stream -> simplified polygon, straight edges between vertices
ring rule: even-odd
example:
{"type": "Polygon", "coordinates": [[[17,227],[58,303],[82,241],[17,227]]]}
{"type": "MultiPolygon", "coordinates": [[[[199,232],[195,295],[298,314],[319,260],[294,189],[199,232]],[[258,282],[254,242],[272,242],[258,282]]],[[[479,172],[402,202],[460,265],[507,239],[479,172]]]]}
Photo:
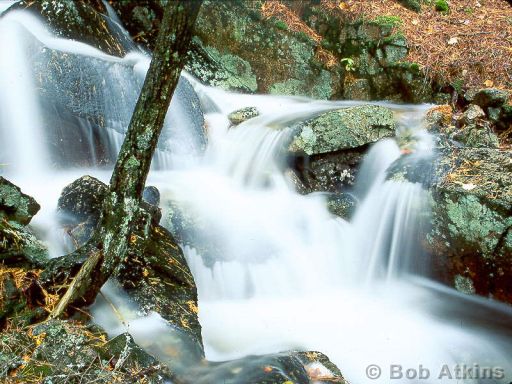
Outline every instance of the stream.
{"type": "MultiPolygon", "coordinates": [[[[428,256],[421,251],[418,236],[428,218],[428,197],[420,184],[386,180],[386,169],[402,154],[396,139],[384,139],[373,145],[366,155],[352,193],[359,204],[350,222],[328,213],[325,193],[299,194],[285,170],[287,149],[297,123],[329,110],[363,104],[356,101],[320,101],[307,98],[235,94],[201,84],[184,72],[170,109],[147,182],[161,192],[162,224],[172,229],[170,211],[177,206],[197,223],[189,234],[194,244],[183,244],[183,249],[197,285],[199,298],[199,315],[207,360],[218,361],[289,350],[319,350],[328,356],[351,383],[509,383],[512,379],[512,308],[485,298],[465,295],[431,280],[428,256]],[[242,107],[256,107],[261,115],[232,128],[226,115],[242,107]],[[199,108],[204,113],[207,141],[202,134],[203,122],[199,108]],[[190,99],[196,110],[188,108],[190,99]]],[[[0,174],[13,181],[43,206],[31,224],[48,244],[53,257],[69,252],[69,240],[60,228],[54,211],[62,188],[86,173],[107,183],[151,58],[137,49],[120,60],[85,44],[52,36],[38,20],[22,12],[11,12],[0,20],[0,174]],[[100,114],[103,120],[93,127],[87,118],[100,114]],[[58,63],[63,58],[74,65],[66,72],[58,63]]],[[[113,336],[126,331],[151,353],[162,354],[152,347],[170,331],[157,314],[142,317],[116,289],[106,287],[103,294],[119,306],[125,321],[120,321],[107,304],[99,302],[92,309],[93,319],[113,336]]],[[[392,109],[398,122],[397,137],[407,134],[415,137],[414,162],[434,155],[434,138],[423,130],[422,120],[430,105],[398,105],[377,103],[392,109]]]]}

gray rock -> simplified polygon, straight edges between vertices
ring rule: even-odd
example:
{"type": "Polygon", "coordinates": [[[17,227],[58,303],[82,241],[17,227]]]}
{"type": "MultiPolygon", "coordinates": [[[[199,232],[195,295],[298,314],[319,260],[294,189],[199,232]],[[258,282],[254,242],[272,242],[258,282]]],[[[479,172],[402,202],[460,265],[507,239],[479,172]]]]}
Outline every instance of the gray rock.
{"type": "Polygon", "coordinates": [[[473,104],[470,104],[469,106],[463,114],[461,120],[463,124],[469,124],[474,123],[477,119],[481,119],[486,117],[485,113],[482,108],[477,105],[473,104]]]}
{"type": "Polygon", "coordinates": [[[300,125],[297,135],[290,145],[290,152],[304,152],[309,155],[313,155],[361,147],[387,137],[394,137],[396,125],[393,113],[390,109],[384,107],[372,105],[364,105],[327,112],[300,125]]]}
{"type": "Polygon", "coordinates": [[[259,111],[254,107],[247,107],[231,112],[228,116],[228,118],[231,123],[231,124],[236,125],[240,124],[252,118],[259,116],[259,111]]]}
{"type": "Polygon", "coordinates": [[[1,176],[0,177],[0,219],[4,219],[9,221],[18,223],[24,225],[28,224],[34,215],[39,211],[40,207],[38,203],[31,197],[21,192],[21,189],[1,176]]]}
{"type": "Polygon", "coordinates": [[[494,88],[488,88],[486,89],[482,89],[476,92],[473,98],[473,103],[478,105],[484,108],[487,107],[496,107],[501,106],[506,103],[510,96],[510,94],[508,91],[494,88]]]}

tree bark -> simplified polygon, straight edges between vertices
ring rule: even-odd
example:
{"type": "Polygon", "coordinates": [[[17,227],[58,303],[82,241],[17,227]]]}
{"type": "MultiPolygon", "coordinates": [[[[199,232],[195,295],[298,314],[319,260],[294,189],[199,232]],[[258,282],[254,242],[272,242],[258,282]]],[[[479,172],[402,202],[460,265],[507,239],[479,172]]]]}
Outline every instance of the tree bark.
{"type": "MultiPolygon", "coordinates": [[[[103,285],[127,254],[129,244],[142,237],[146,238],[150,232],[152,218],[150,213],[141,208],[142,194],[153,156],[169,105],[185,62],[194,26],[201,4],[201,0],[172,0],[167,3],[150,66],[124,141],[111,178],[109,192],[103,204],[101,217],[97,228],[89,243],[84,246],[89,255],[64,295],[49,317],[54,318],[60,317],[69,305],[81,300],[80,305],[85,305],[92,302],[103,285]]],[[[84,253],[82,248],[75,251],[84,253]]]]}

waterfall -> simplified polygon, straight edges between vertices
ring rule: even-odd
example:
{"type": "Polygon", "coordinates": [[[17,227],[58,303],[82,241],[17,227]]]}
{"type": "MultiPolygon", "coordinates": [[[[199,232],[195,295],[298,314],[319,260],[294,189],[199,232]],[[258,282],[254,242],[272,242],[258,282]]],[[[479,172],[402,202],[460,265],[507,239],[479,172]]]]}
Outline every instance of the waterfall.
{"type": "MultiPolygon", "coordinates": [[[[220,360],[293,349],[318,350],[327,354],[352,383],[389,383],[389,375],[377,380],[368,380],[364,369],[374,363],[386,370],[394,364],[417,369],[420,363],[437,376],[444,364],[493,365],[511,371],[512,335],[506,324],[512,319],[511,309],[481,298],[468,298],[429,280],[426,260],[420,252],[417,239],[429,211],[423,186],[396,179],[387,180],[389,166],[405,152],[412,151],[407,161],[418,161],[432,155],[431,137],[422,130],[420,121],[428,107],[377,103],[391,108],[399,121],[398,139],[383,140],[372,146],[363,163],[354,192],[360,202],[350,222],[329,214],[324,195],[299,195],[284,172],[286,151],[296,123],[330,110],[362,104],[354,101],[317,101],[304,98],[240,95],[206,87],[185,73],[173,99],[147,183],[160,188],[165,224],[173,230],[180,226],[184,250],[198,287],[200,314],[207,359],[220,360]],[[260,116],[230,128],[227,113],[242,107],[257,107],[260,116]],[[202,114],[192,106],[202,104],[209,141],[204,138],[202,114]],[[412,147],[403,148],[402,138],[412,137],[412,147]],[[176,223],[176,212],[187,219],[176,223]]],[[[52,36],[39,21],[19,11],[0,18],[0,92],[0,127],[2,172],[41,202],[43,209],[32,222],[58,254],[61,241],[53,215],[60,191],[66,184],[87,173],[107,182],[149,64],[149,57],[137,51],[117,59],[82,43],[52,36]],[[41,71],[51,74],[41,79],[41,71]]],[[[152,340],[166,340],[167,329],[156,314],[144,319],[129,307],[130,330],[137,341],[151,349],[152,340]]],[[[104,307],[98,306],[96,319],[113,335],[126,329],[104,307]]],[[[402,378],[392,382],[429,382],[402,378]]],[[[434,382],[449,383],[454,381],[444,377],[434,382]]],[[[466,383],[487,382],[467,378],[466,383]]]]}

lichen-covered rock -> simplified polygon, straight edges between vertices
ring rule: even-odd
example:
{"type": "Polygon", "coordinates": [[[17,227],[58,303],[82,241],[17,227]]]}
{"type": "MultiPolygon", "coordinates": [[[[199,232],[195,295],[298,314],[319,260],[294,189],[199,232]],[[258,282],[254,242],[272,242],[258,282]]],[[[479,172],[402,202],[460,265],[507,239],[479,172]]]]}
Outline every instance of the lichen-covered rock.
{"type": "Polygon", "coordinates": [[[28,328],[12,328],[4,332],[0,338],[0,379],[8,383],[26,383],[30,382],[63,384],[79,382],[112,383],[116,382],[123,383],[137,382],[162,383],[169,382],[171,375],[167,369],[129,340],[123,344],[119,338],[127,339],[124,334],[107,343],[106,334],[94,326],[85,326],[77,322],[58,320],[53,320],[28,328]]]}
{"type": "Polygon", "coordinates": [[[394,137],[396,125],[392,111],[385,107],[370,105],[364,105],[327,112],[300,125],[296,136],[289,147],[292,152],[304,152],[309,155],[319,154],[361,147],[387,137],[394,137]]]}
{"type": "Polygon", "coordinates": [[[467,149],[451,149],[442,153],[437,163],[432,188],[432,227],[425,243],[432,254],[439,273],[452,285],[464,278],[470,279],[476,293],[512,303],[512,281],[509,277],[512,273],[512,153],[490,149],[467,149]]]}
{"type": "Polygon", "coordinates": [[[0,264],[15,266],[40,267],[44,265],[48,258],[48,250],[45,244],[38,240],[32,232],[28,228],[16,223],[10,223],[4,220],[0,220],[0,264]]]}
{"type": "Polygon", "coordinates": [[[463,124],[470,124],[475,123],[476,120],[485,118],[485,113],[482,108],[477,105],[471,103],[463,114],[461,120],[463,124]]]}
{"type": "MultiPolygon", "coordinates": [[[[203,4],[195,28],[195,33],[187,69],[203,82],[231,90],[292,95],[302,95],[326,99],[339,94],[340,82],[339,65],[327,66],[316,53],[320,46],[318,42],[303,34],[293,32],[274,19],[263,19],[259,2],[241,2],[236,0],[220,1],[207,0],[203,4]]],[[[111,3],[132,35],[150,48],[154,47],[156,33],[163,10],[161,2],[154,0],[144,2],[122,1],[111,3]]]]}
{"type": "Polygon", "coordinates": [[[487,107],[496,107],[504,105],[510,97],[510,93],[508,91],[494,88],[488,88],[479,90],[474,94],[472,102],[477,105],[484,108],[487,107]]]}
{"type": "Polygon", "coordinates": [[[0,177],[0,220],[4,219],[11,222],[15,222],[24,225],[28,224],[34,215],[39,211],[40,207],[38,203],[31,197],[21,192],[21,189],[1,176],[0,177]]]}
{"type": "Polygon", "coordinates": [[[327,199],[327,206],[329,210],[332,214],[336,215],[346,220],[349,220],[355,210],[357,203],[356,199],[350,195],[346,193],[338,193],[334,194],[330,194],[327,199]]]}
{"type": "Polygon", "coordinates": [[[252,118],[259,116],[259,111],[254,107],[247,107],[231,112],[228,116],[229,121],[234,125],[237,125],[252,118]]]}

